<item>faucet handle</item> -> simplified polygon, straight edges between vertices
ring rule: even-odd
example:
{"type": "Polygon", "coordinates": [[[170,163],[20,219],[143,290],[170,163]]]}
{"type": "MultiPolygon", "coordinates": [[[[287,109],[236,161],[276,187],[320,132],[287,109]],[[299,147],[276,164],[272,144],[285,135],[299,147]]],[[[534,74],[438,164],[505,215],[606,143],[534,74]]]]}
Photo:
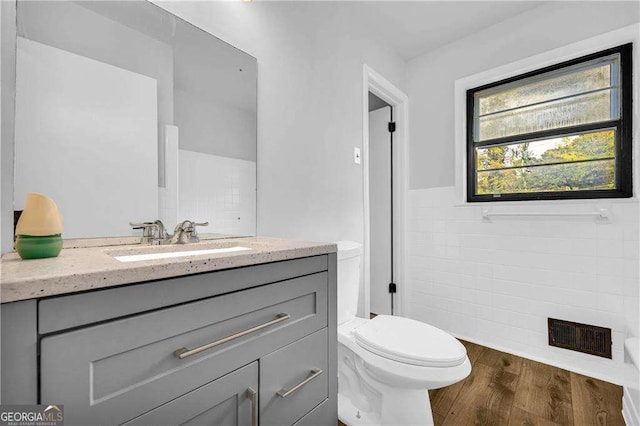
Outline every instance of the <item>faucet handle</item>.
{"type": "Polygon", "coordinates": [[[147,226],[150,225],[152,225],[152,222],[137,222],[139,223],[133,222],[129,222],[129,225],[133,227],[133,229],[142,229],[147,226]]]}
{"type": "Polygon", "coordinates": [[[194,242],[199,242],[199,238],[198,236],[196,227],[199,226],[207,226],[210,224],[207,222],[200,223],[192,222],[191,240],[194,242]]]}
{"type": "Polygon", "coordinates": [[[199,242],[199,239],[196,227],[199,226],[208,226],[209,222],[197,223],[190,220],[187,220],[178,225],[181,226],[181,231],[185,233],[185,238],[186,242],[195,243],[199,242]]]}
{"type": "Polygon", "coordinates": [[[143,235],[148,236],[147,234],[153,234],[156,229],[158,228],[158,224],[153,222],[138,222],[140,223],[129,222],[129,225],[133,227],[133,229],[143,229],[143,235]]]}
{"type": "Polygon", "coordinates": [[[159,231],[159,227],[157,223],[153,222],[142,222],[138,223],[130,222],[129,224],[135,229],[143,229],[143,233],[141,241],[142,244],[149,244],[149,243],[153,244],[156,239],[157,235],[159,231]]]}

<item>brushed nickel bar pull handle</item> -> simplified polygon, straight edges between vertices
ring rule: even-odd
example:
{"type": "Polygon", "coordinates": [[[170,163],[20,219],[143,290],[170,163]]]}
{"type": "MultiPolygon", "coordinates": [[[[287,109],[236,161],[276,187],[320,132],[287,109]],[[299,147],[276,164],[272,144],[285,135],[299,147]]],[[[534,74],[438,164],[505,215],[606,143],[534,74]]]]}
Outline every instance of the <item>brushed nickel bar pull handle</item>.
{"type": "Polygon", "coordinates": [[[251,388],[248,388],[246,393],[251,402],[251,425],[254,426],[258,426],[258,421],[257,396],[257,392],[251,388]]]}
{"type": "Polygon", "coordinates": [[[183,347],[174,351],[174,353],[178,358],[183,359],[207,350],[230,341],[261,330],[265,328],[290,319],[290,315],[285,313],[280,313],[272,320],[254,327],[245,330],[193,349],[188,349],[183,347]]]}
{"type": "Polygon", "coordinates": [[[324,374],[322,370],[318,368],[313,368],[311,371],[312,374],[306,379],[295,386],[288,390],[283,389],[277,392],[277,395],[283,398],[287,397],[308,383],[322,374],[324,374]]]}

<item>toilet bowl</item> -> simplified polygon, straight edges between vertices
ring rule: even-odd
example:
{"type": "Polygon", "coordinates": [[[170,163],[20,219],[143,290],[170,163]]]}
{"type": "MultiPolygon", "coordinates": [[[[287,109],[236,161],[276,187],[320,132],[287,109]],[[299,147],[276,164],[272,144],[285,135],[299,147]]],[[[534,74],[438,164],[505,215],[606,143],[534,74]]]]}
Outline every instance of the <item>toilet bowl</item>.
{"type": "Polygon", "coordinates": [[[403,317],[380,315],[372,319],[355,317],[358,299],[361,247],[358,243],[339,241],[338,247],[338,414],[341,421],[348,425],[427,425],[434,424],[427,390],[443,387],[458,382],[469,375],[471,366],[464,346],[451,335],[431,325],[403,317]]]}

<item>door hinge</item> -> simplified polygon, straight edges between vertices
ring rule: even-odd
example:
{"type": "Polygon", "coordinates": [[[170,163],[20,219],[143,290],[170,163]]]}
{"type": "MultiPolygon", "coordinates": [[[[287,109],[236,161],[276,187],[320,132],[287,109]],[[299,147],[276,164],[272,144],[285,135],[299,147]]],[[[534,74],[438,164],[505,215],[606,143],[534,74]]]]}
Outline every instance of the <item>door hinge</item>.
{"type": "Polygon", "coordinates": [[[394,122],[389,122],[388,125],[388,130],[390,133],[394,133],[396,130],[396,123],[394,122]]]}
{"type": "Polygon", "coordinates": [[[396,283],[390,283],[389,286],[389,293],[396,293],[397,289],[397,287],[396,283]]]}

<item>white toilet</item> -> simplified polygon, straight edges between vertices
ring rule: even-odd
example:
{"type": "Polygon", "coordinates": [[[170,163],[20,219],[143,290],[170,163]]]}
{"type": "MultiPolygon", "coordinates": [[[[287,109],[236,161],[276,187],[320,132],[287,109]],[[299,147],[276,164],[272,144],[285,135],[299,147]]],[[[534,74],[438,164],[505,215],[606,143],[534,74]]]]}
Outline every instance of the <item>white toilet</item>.
{"type": "Polygon", "coordinates": [[[359,292],[361,245],[355,242],[339,241],[338,247],[338,414],[341,421],[348,425],[432,425],[433,419],[427,390],[447,386],[466,378],[471,371],[471,365],[464,346],[452,336],[437,328],[421,322],[396,316],[380,315],[370,320],[356,316],[359,292]]]}

